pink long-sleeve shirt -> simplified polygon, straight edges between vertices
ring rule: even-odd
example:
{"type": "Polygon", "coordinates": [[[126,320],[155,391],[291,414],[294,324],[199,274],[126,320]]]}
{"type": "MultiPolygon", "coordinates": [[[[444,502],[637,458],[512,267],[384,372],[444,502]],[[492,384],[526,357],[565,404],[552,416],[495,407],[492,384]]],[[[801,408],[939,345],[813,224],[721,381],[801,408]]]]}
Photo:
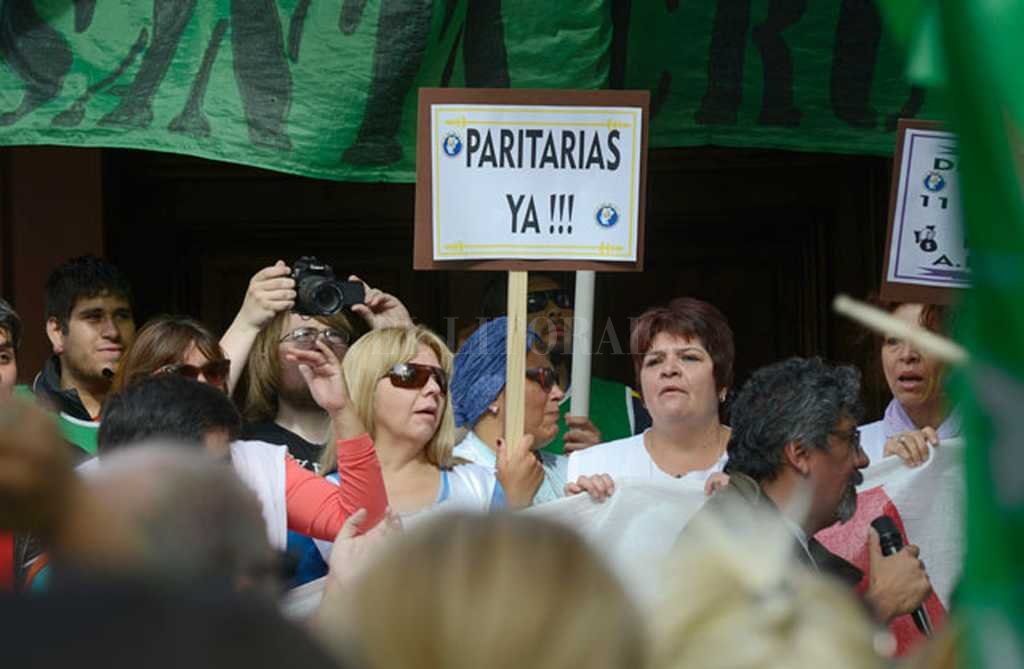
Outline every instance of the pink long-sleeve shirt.
{"type": "Polygon", "coordinates": [[[336,486],[299,465],[291,456],[286,454],[285,487],[288,529],[319,539],[333,541],[347,518],[361,508],[366,510],[367,517],[358,530],[363,532],[372,528],[384,517],[388,502],[380,465],[369,434],[364,434],[353,439],[337,440],[337,467],[345,485],[336,486]]]}

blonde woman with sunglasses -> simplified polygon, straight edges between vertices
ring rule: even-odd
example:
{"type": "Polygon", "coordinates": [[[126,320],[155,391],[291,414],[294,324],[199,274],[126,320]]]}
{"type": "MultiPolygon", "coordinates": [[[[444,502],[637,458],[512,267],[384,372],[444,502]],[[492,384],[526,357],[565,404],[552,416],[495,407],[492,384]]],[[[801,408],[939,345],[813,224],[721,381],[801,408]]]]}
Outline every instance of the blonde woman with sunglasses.
{"type": "MultiPolygon", "coordinates": [[[[361,337],[349,350],[343,362],[345,381],[350,391],[354,412],[371,438],[380,463],[391,509],[399,515],[406,526],[439,510],[485,511],[506,506],[504,491],[492,470],[456,459],[453,454],[454,429],[448,383],[452,368],[452,354],[440,337],[421,326],[375,330],[361,337]]],[[[334,460],[332,443],[325,453],[325,470],[334,460]]],[[[347,483],[344,471],[341,476],[332,474],[327,477],[344,487],[347,483]]],[[[344,447],[347,441],[341,440],[336,445],[344,447]]]]}

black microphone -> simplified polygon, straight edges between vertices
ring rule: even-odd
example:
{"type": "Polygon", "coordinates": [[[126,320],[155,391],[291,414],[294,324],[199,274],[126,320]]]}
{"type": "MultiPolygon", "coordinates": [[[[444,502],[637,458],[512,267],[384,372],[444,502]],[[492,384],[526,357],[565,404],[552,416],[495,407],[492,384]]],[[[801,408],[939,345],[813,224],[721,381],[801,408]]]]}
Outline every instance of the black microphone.
{"type": "MultiPolygon", "coordinates": [[[[897,553],[904,547],[903,537],[895,522],[888,515],[882,515],[875,519],[871,524],[879,536],[882,555],[887,556],[897,553]]],[[[919,631],[926,636],[932,636],[932,625],[923,604],[911,613],[912,618],[919,631]]]]}
{"type": "Polygon", "coordinates": [[[105,379],[111,379],[115,376],[115,372],[109,368],[102,368],[101,373],[105,379]]]}

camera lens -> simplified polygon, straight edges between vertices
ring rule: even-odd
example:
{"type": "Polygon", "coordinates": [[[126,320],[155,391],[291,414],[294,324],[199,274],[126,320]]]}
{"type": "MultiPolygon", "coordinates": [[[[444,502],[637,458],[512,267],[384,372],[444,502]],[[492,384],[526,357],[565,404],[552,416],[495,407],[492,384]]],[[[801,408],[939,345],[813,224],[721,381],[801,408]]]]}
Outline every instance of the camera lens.
{"type": "Polygon", "coordinates": [[[330,315],[340,311],[344,305],[344,297],[339,287],[335,282],[328,280],[323,280],[312,292],[312,303],[319,314],[330,315]]]}

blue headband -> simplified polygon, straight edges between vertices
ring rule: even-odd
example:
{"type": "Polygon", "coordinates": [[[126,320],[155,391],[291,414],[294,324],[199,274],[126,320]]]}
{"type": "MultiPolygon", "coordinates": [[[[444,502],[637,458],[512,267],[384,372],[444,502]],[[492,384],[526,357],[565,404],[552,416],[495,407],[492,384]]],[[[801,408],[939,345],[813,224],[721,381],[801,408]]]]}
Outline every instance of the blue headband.
{"type": "MultiPolygon", "coordinates": [[[[454,359],[454,371],[450,389],[456,426],[472,426],[486,412],[488,405],[497,398],[505,384],[507,363],[507,317],[500,317],[484,324],[471,335],[459,350],[454,359]]],[[[538,342],[539,336],[531,329],[527,327],[526,348],[527,352],[538,342]]]]}

